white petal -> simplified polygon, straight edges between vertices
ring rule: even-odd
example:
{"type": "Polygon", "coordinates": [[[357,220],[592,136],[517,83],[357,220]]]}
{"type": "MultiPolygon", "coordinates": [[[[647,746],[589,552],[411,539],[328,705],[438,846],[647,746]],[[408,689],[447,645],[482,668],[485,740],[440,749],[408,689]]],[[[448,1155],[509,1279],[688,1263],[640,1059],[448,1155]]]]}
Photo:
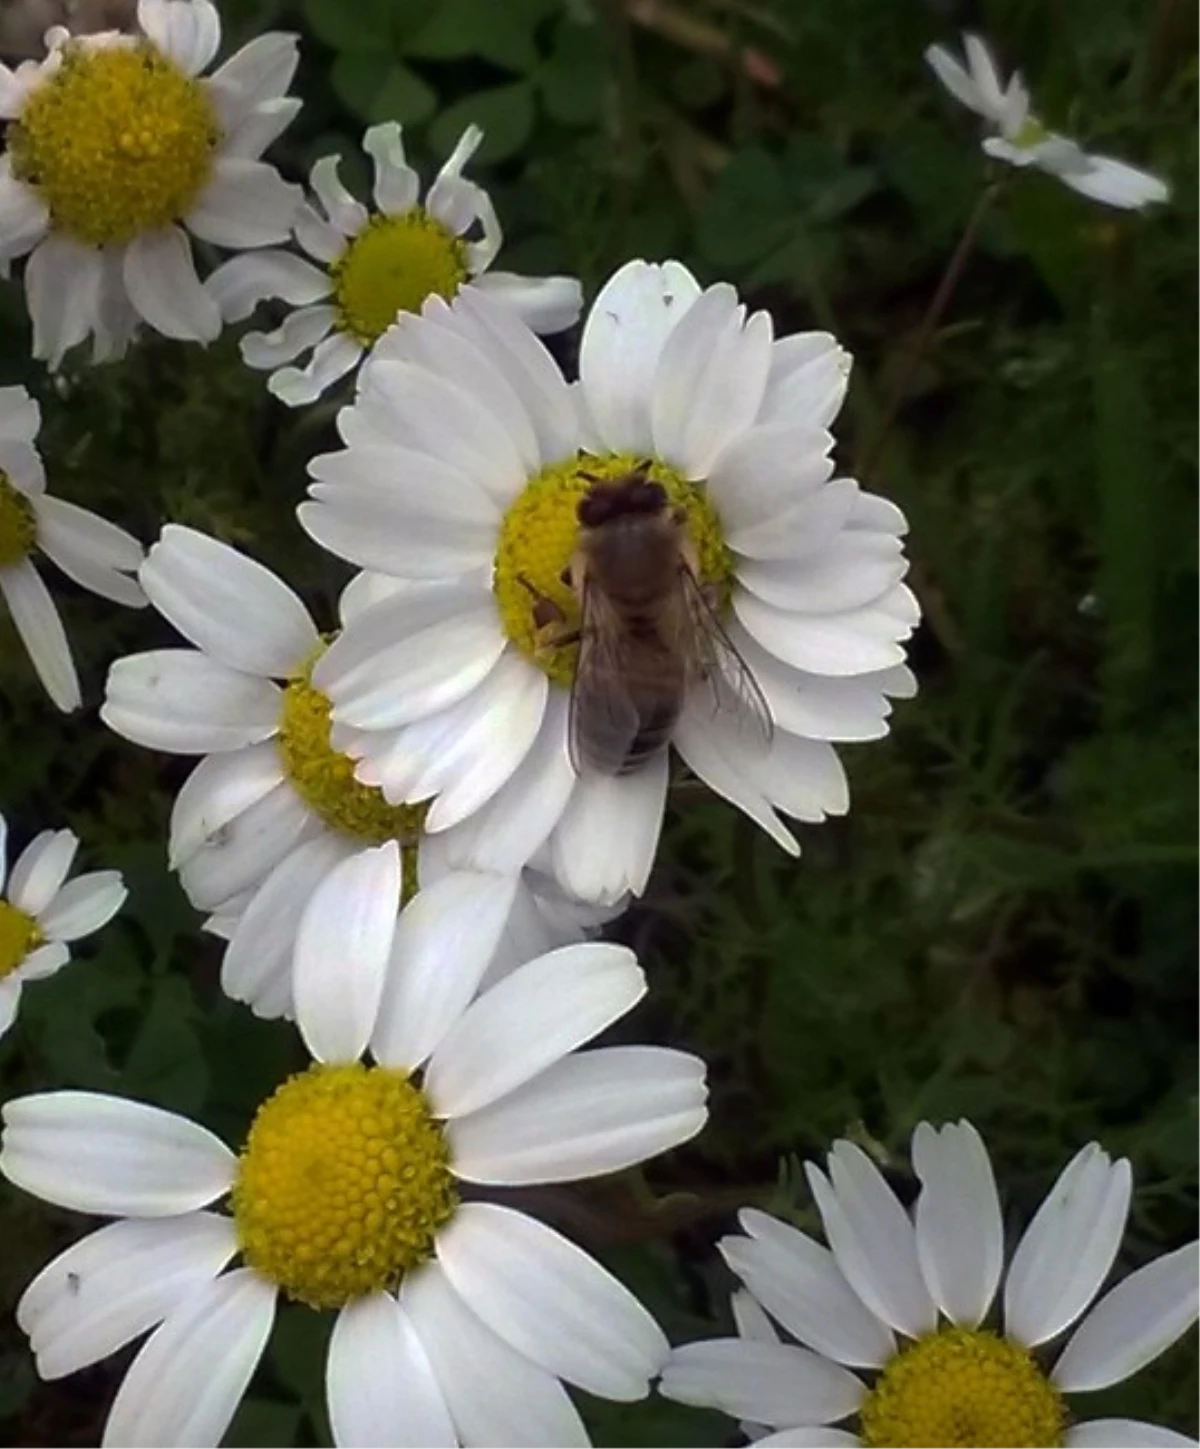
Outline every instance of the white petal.
{"type": "Polygon", "coordinates": [[[8,605],[14,625],[28,653],[36,673],[56,707],[65,712],[79,708],[82,701],[79,683],[62,623],[51,595],[29,560],[24,559],[12,565],[0,568],[0,591],[8,605]]]}
{"type": "Polygon", "coordinates": [[[138,7],[138,23],[145,35],[163,52],[190,76],[199,75],[215,57],[219,46],[221,29],[217,9],[207,0],[140,0],[138,7]]]}
{"type": "Polygon", "coordinates": [[[327,156],[319,159],[314,165],[310,174],[311,185],[329,220],[345,237],[355,236],[366,225],[369,214],[345,187],[338,174],[339,160],[337,156],[327,156]]]}
{"type": "Polygon", "coordinates": [[[296,306],[317,302],[331,293],[331,282],[327,274],[304,259],[288,252],[273,250],[248,252],[230,259],[208,277],[204,286],[216,301],[226,321],[238,321],[250,315],[261,302],[268,299],[280,299],[296,306]]]}
{"type": "Polygon", "coordinates": [[[326,1378],[327,1401],[334,1443],[341,1446],[403,1446],[456,1449],[458,1442],[452,1421],[428,1358],[405,1309],[389,1293],[377,1292],[349,1303],[337,1316],[330,1341],[326,1378]]]}
{"type": "Polygon", "coordinates": [[[66,351],[86,338],[97,325],[103,278],[103,265],[99,249],[84,245],[59,232],[51,232],[33,251],[26,266],[25,277],[26,298],[33,327],[33,356],[46,361],[52,370],[57,369],[66,351]]]}
{"type": "Polygon", "coordinates": [[[528,1081],[627,1013],[646,992],[646,980],[632,952],[622,946],[592,942],[563,947],[519,968],[471,1005],[447,1032],[431,1057],[424,1084],[438,1116],[459,1117],[485,1107],[528,1081]]]}
{"type": "Polygon", "coordinates": [[[275,1314],[276,1288],[245,1267],[220,1277],[191,1297],[155,1331],[134,1360],[116,1396],[106,1424],[103,1445],[120,1449],[166,1445],[219,1444],[257,1367],[271,1331],[275,1314]]]}
{"type": "Polygon", "coordinates": [[[326,338],[336,319],[336,311],[332,306],[319,304],[303,307],[287,316],[279,328],[270,333],[251,332],[242,337],[239,346],[243,361],[250,367],[266,370],[279,367],[326,338]]]}
{"type": "Polygon", "coordinates": [[[779,610],[744,591],[737,590],[732,600],[735,613],[748,632],[765,648],[781,660],[807,672],[842,677],[878,671],[904,662],[904,650],[898,641],[907,638],[913,626],[899,623],[885,607],[891,596],[870,605],[843,613],[809,616],[779,610]]]}
{"type": "Polygon", "coordinates": [[[1005,110],[1004,90],[992,55],[985,43],[976,35],[967,32],[964,36],[964,42],[969,71],[979,97],[983,115],[992,118],[1002,116],[1005,110]]]}
{"type": "Polygon", "coordinates": [[[51,904],[40,916],[39,923],[51,942],[70,942],[91,934],[107,923],[123,904],[129,894],[119,871],[109,870],[86,874],[68,883],[60,890],[51,904]]]}
{"type": "Polygon", "coordinates": [[[704,1063],[689,1054],[657,1047],[620,1047],[571,1054],[501,1100],[447,1125],[456,1173],[465,1180],[498,1185],[562,1181],[600,1175],[634,1164],[689,1139],[701,1129],[707,1117],[704,1063]]]}
{"type": "Polygon", "coordinates": [[[276,32],[269,32],[255,37],[220,66],[204,84],[216,108],[223,128],[227,135],[235,131],[258,105],[282,96],[288,88],[299,61],[298,36],[276,32]]]}
{"type": "Polygon", "coordinates": [[[605,1398],[628,1402],[645,1397],[650,1379],[661,1370],[670,1349],[658,1325],[632,1294],[587,1254],[552,1229],[511,1208],[480,1202],[462,1204],[437,1241],[437,1259],[456,1292],[494,1332],[544,1370],[605,1398]]]}
{"type": "Polygon", "coordinates": [[[278,725],[282,691],[270,681],[236,671],[195,650],[157,650],[116,660],[110,671],[100,716],[114,731],[143,746],[178,753],[192,754],[237,749],[275,735],[278,725]]]}
{"type": "Polygon", "coordinates": [[[1200,1247],[1195,1243],[1155,1259],[1117,1284],[1093,1307],[1071,1338],[1054,1368],[1051,1380],[1066,1393],[1100,1390],[1132,1376],[1166,1350],[1194,1324],[1200,1311],[1200,1290],[1196,1273],[1200,1267],[1200,1247]]]}
{"type": "Polygon", "coordinates": [[[914,1209],[917,1250],[926,1283],[941,1311],[954,1323],[971,1328],[977,1327],[991,1307],[1003,1266],[1003,1227],[998,1195],[988,1153],[973,1125],[963,1121],[936,1129],[923,1121],[914,1131],[911,1148],[913,1167],[923,1187],[914,1209]]]}
{"type": "Polygon", "coordinates": [[[716,793],[734,805],[767,831],[780,847],[792,855],[799,855],[800,847],[789,829],[782,823],[761,783],[755,780],[744,750],[739,748],[736,733],[727,728],[721,720],[712,718],[710,706],[706,703],[686,707],[676,727],[673,742],[681,757],[693,772],[716,793]]]}
{"type": "Polygon", "coordinates": [[[292,590],[266,567],[219,540],[181,525],[166,525],[159,541],[151,549],[138,575],[152,603],[187,639],[220,663],[249,674],[281,678],[290,677],[316,649],[320,638],[305,606],[292,590]]]}
{"type": "Polygon", "coordinates": [[[896,1351],[892,1333],[863,1304],[845,1280],[830,1251],[796,1229],[756,1209],[744,1209],[739,1220],[750,1237],[731,1236],[720,1240],[721,1253],[757,1301],[803,1344],[838,1363],[865,1368],[881,1368],[896,1351]]]}
{"type": "Polygon", "coordinates": [[[129,607],[143,607],[146,600],[136,580],[126,575],[138,568],[143,556],[141,545],[124,530],[88,510],[61,499],[43,495],[36,502],[38,544],[60,569],[84,588],[129,607]]]}
{"type": "Polygon", "coordinates": [[[298,98],[280,97],[262,102],[235,124],[225,135],[222,153],[225,158],[258,159],[291,123],[302,108],[302,101],[298,98]]]}
{"type": "MultiPolygon", "coordinates": [[[[15,974],[20,983],[43,979],[54,974],[70,960],[70,952],[66,945],[59,942],[50,942],[33,950],[21,962],[15,974]]],[[[11,1006],[15,1014],[15,1001],[11,1006]]]]}
{"type": "Polygon", "coordinates": [[[169,865],[176,870],[203,848],[217,844],[223,831],[245,811],[282,783],[284,777],[277,745],[272,739],[229,752],[211,755],[200,761],[181,787],[172,808],[168,848],[169,865]]]}
{"type": "Polygon", "coordinates": [[[317,344],[307,365],[301,369],[286,367],[273,374],[268,381],[268,389],[290,407],[303,406],[316,401],[326,389],[352,369],[362,356],[362,346],[356,339],[341,333],[334,333],[317,344]]]}
{"type": "Polygon", "coordinates": [[[759,598],[780,609],[824,616],[866,606],[887,593],[908,571],[900,539],[886,535],[847,530],[833,540],[820,556],[798,562],[781,560],[743,563],[738,570],[739,583],[759,598]]]}
{"type": "Polygon", "coordinates": [[[400,850],[395,840],[375,848],[362,850],[334,868],[315,892],[297,928],[293,983],[297,1023],[308,1047],[318,1061],[337,1064],[357,1061],[365,1048],[376,1020],[399,910],[401,882],[400,850]]]}
{"type": "Polygon", "coordinates": [[[10,1027],[18,1012],[23,984],[19,973],[12,973],[0,979],[0,1038],[10,1027]]]}
{"type": "Polygon", "coordinates": [[[801,423],[813,429],[826,429],[836,416],[844,399],[851,367],[851,357],[829,333],[799,333],[783,337],[774,343],[769,379],[758,421],[762,423],[801,423]]]}
{"type": "Polygon", "coordinates": [[[215,301],[204,289],[196,273],[190,243],[185,232],[176,225],[162,230],[137,236],[126,247],[122,274],[129,299],[142,319],[163,335],[185,341],[211,342],[220,334],[222,317],[215,301]]]}
{"type": "Polygon", "coordinates": [[[41,426],[41,407],[24,386],[11,385],[0,387],[0,440],[33,446],[41,426]]]}
{"type": "Polygon", "coordinates": [[[420,185],[416,172],[406,163],[401,126],[393,120],[368,128],[363,139],[363,149],[371,157],[374,164],[373,196],[376,208],[381,212],[390,215],[398,215],[409,211],[418,200],[420,185]]]}
{"type": "Polygon", "coordinates": [[[73,831],[65,829],[57,831],[43,830],[29,843],[13,865],[8,886],[9,899],[18,909],[37,917],[51,902],[62,886],[71,868],[80,842],[73,831]]]}
{"type": "Polygon", "coordinates": [[[278,863],[303,842],[328,832],[285,780],[219,831],[211,843],[193,854],[180,868],[180,880],[193,906],[202,911],[227,911],[236,897],[257,888],[278,863]]]}
{"type": "Polygon", "coordinates": [[[781,1342],[780,1336],[772,1321],[750,1292],[740,1287],[731,1294],[730,1308],[739,1337],[768,1342],[781,1342]]]}
{"type": "Polygon", "coordinates": [[[727,442],[713,461],[707,477],[708,493],[719,512],[726,540],[734,549],[741,549],[740,536],[748,530],[771,530],[784,512],[810,496],[833,475],[833,462],[829,455],[833,440],[829,433],[798,421],[753,426],[727,442]]]}
{"type": "Polygon", "coordinates": [[[824,1424],[855,1412],[865,1396],[865,1385],[845,1369],[800,1347],[738,1338],[694,1342],[675,1349],[663,1373],[660,1389],[665,1397],[693,1405],[718,1408],[731,1415],[775,1426],[824,1424]]]}
{"type": "Polygon", "coordinates": [[[518,878],[456,871],[421,889],[402,913],[395,931],[392,960],[371,1041],[373,1055],[384,1065],[412,1069],[424,1062],[465,1010],[491,960],[512,907],[518,878]]]}
{"type": "Polygon", "coordinates": [[[1121,1419],[1090,1420],[1076,1425],[1068,1429],[1064,1443],[1068,1449],[1129,1449],[1134,1446],[1140,1449],[1194,1449],[1197,1441],[1163,1426],[1140,1421],[1121,1419]]]}
{"type": "Polygon", "coordinates": [[[49,1263],[31,1283],[17,1304],[16,1321],[29,1338],[42,1379],[57,1379],[103,1359],[155,1325],[218,1275],[238,1250],[232,1219],[205,1211],[176,1218],[116,1221],[88,1235],[49,1263]]]}
{"type": "Polygon", "coordinates": [[[1029,1225],[1013,1257],[1004,1289],[1004,1318],[1006,1335],[1027,1346],[1034,1346],[1054,1336],[1075,1321],[1092,1300],[1112,1266],[1124,1230],[1132,1186],[1130,1163],[1125,1158],[1113,1163],[1095,1142],[1082,1149],[1067,1165],[1029,1225]]]}
{"type": "Polygon", "coordinates": [[[1170,188],[1159,177],[1113,158],[1088,153],[1088,169],[1081,171],[1056,172],[1068,186],[1091,199],[1122,209],[1139,209],[1147,205],[1167,202],[1170,197],[1170,188]]]}
{"type": "Polygon", "coordinates": [[[806,1164],[806,1173],[838,1266],[861,1300],[885,1323],[915,1339],[937,1325],[937,1310],[921,1275],[913,1226],[904,1209],[866,1154],[852,1142],[837,1141],[829,1156],[830,1180],[811,1163],[806,1164]]]}
{"type": "Polygon", "coordinates": [[[430,1264],[404,1279],[400,1298],[431,1363],[462,1444],[502,1446],[586,1446],[589,1442],[586,1431],[563,1387],[557,1379],[508,1346],[478,1319],[455,1293],[438,1264],[430,1264]]]}
{"type": "Polygon", "coordinates": [[[7,259],[24,255],[44,237],[50,225],[49,211],[34,188],[13,176],[10,157],[6,154],[0,161],[0,257],[7,259]]]}
{"type": "Polygon", "coordinates": [[[839,1449],[843,1446],[859,1446],[862,1442],[857,1436],[846,1431],[828,1426],[796,1426],[753,1440],[756,1449],[839,1449]]]}
{"type": "Polygon", "coordinates": [[[947,90],[966,107],[977,113],[986,115],[977,87],[966,70],[944,46],[932,45],[924,53],[925,59],[947,90]]]}
{"type": "Polygon", "coordinates": [[[665,750],[632,773],[613,776],[586,774],[580,777],[552,837],[553,869],[564,890],[586,901],[613,901],[628,892],[639,895],[645,890],[654,861],[661,829],[668,777],[668,758],[665,750]]]}
{"type": "Polygon", "coordinates": [[[531,278],[505,272],[490,270],[474,280],[474,286],[490,298],[513,311],[528,328],[541,335],[557,333],[575,325],[582,309],[582,288],[577,278],[559,275],[531,278]]]}
{"type": "Polygon", "coordinates": [[[184,220],[186,225],[196,236],[215,245],[228,248],[259,247],[286,241],[291,233],[292,222],[304,195],[299,187],[284,180],[274,166],[255,159],[225,155],[217,158],[211,178],[184,220]]]}
{"type": "Polygon", "coordinates": [[[194,1211],[222,1195],[230,1186],[236,1158],[222,1142],[204,1128],[180,1116],[143,1103],[84,1092],[60,1091],[10,1100],[3,1109],[5,1129],[0,1168],[13,1184],[60,1206],[97,1214],[159,1217],[194,1211]]]}

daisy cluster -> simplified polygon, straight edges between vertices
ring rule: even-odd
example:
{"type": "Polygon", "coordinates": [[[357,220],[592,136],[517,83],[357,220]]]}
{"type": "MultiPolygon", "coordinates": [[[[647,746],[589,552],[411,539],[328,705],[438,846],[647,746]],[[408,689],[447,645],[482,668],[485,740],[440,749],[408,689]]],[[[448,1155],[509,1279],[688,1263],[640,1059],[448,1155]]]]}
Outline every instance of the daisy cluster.
{"type": "MultiPolygon", "coordinates": [[[[745,1285],[733,1299],[737,1338],[676,1348],[629,1289],[509,1190],[588,1179],[637,1166],[697,1135],[708,1115],[705,1064],[664,1046],[594,1043],[643,999],[648,983],[632,952],[598,935],[648,885],[671,783],[684,770],[798,855],[794,822],[816,824],[850,807],[839,746],[884,738],[893,704],[916,691],[905,653],[920,612],[905,579],[904,514],[838,467],[834,434],[852,358],[828,332],[777,335],[772,318],[676,262],[623,264],[585,308],[578,281],[495,269],[503,233],[488,193],[465,173],[483,135],[471,125],[426,189],[393,121],[365,132],[371,197],[355,197],[326,156],[299,186],[263,157],[296,114],[296,37],[264,33],[216,66],[222,27],[211,0],[139,0],[135,30],[80,36],[51,29],[43,58],[0,70],[0,264],[19,267],[32,324],[32,354],[53,370],[87,340],[95,362],[121,357],[145,331],[200,344],[267,307],[268,327],[240,337],[242,358],[293,409],[340,388],[336,449],[313,458],[298,525],[348,567],[335,619],[318,620],[288,583],[231,544],[169,521],[148,551],[116,526],[48,492],[38,449],[39,406],[23,388],[0,389],[0,586],[37,674],[60,710],[83,700],[58,611],[31,557],[40,551],[80,586],[129,607],[152,606],[181,642],[113,662],[99,716],[136,746],[197,761],[175,801],[165,850],[191,903],[223,946],[222,989],[260,1016],[293,1021],[310,1061],[266,1098],[238,1143],[155,1106],[82,1091],[47,1091],[6,1103],[0,1169],[12,1184],[60,1207],[111,1219],[42,1268],[16,1309],[43,1378],[70,1375],[142,1339],[107,1415],[106,1445],[217,1445],[231,1423],[284,1302],[334,1314],[324,1391],[336,1444],[585,1444],[588,1436],[569,1387],[623,1402],[651,1391],[726,1410],[771,1444],[1102,1444],[1187,1442],[1154,1426],[1075,1420],[1065,1398],[1134,1373],[1195,1320],[1195,1246],[1127,1276],[1091,1307],[1114,1263],[1130,1201],[1129,1169],[1091,1144],[1065,1170],[1005,1267],[999,1200],[984,1147],[971,1126],[917,1127],[912,1156],[920,1191],[910,1212],[859,1148],[843,1142],[809,1180],[829,1246],[754,1208],[721,1250],[745,1285]],[[579,325],[578,369],[569,376],[539,337],[579,325]]],[[[23,988],[65,965],[68,943],[103,927],[126,896],[115,870],[67,878],[79,840],[47,829],[15,860],[0,907],[0,1033],[14,1022],[23,988]]],[[[1040,128],[1018,76],[1003,89],[986,49],[969,37],[967,71],[941,49],[928,57],[947,88],[997,129],[985,149],[1119,207],[1163,198],[1153,179],[1040,128]]]]}

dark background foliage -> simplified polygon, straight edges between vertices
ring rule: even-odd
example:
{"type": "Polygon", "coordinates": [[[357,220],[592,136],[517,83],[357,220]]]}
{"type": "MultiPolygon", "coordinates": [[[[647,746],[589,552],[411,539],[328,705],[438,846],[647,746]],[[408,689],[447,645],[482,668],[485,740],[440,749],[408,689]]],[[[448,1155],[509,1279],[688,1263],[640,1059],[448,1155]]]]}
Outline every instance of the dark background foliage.
{"type": "MultiPolygon", "coordinates": [[[[922,694],[898,707],[889,740],[845,751],[855,801],[848,820],[803,830],[799,864],[696,785],[679,784],[650,891],[618,929],[647,963],[653,988],[630,1030],[703,1053],[712,1068],[712,1122],[703,1137],[636,1177],[532,1196],[533,1205],[611,1263],[679,1338],[728,1330],[727,1281],[712,1248],[741,1204],[758,1203],[815,1222],[798,1163],[848,1133],[913,1191],[904,1148],[916,1121],[970,1116],[989,1141],[1014,1227],[1027,1219],[1067,1156],[1092,1137],[1133,1160],[1137,1185],[1122,1271],[1195,1233],[1195,14],[1175,0],[987,0],[356,0],[224,0],[228,45],[275,26],[304,32],[303,113],[276,153],[296,180],[330,148],[363,183],[356,145],[366,124],[395,117],[427,174],[472,118],[488,130],[474,173],[490,186],[508,235],[504,266],[579,273],[589,291],[628,256],[681,256],[707,281],[725,277],[774,313],[779,331],[829,326],[858,359],[838,442],[843,466],[904,506],[925,621],[912,648],[922,694]],[[928,352],[913,369],[912,338],[988,174],[972,119],[935,85],[920,52],[969,24],[1024,70],[1047,122],[1170,177],[1173,203],[1140,217],[1102,209],[1039,175],[1010,176],[928,352]],[[880,422],[900,385],[908,398],[881,447],[880,422]]],[[[187,766],[108,735],[95,714],[111,659],[170,639],[161,621],[98,604],[54,576],[84,680],[85,710],[57,717],[0,616],[0,801],[18,845],[43,826],[71,824],[91,866],[120,866],[132,887],[127,909],[58,976],[27,991],[19,1023],[0,1045],[1,1094],[67,1086],[116,1091],[194,1114],[236,1142],[260,1098],[300,1059],[293,1034],[221,999],[218,953],[164,867],[165,818],[187,766]]],[[[343,571],[308,543],[293,519],[309,455],[329,445],[335,399],[297,416],[274,404],[227,337],[207,351],[149,339],[117,366],[69,366],[59,389],[30,361],[22,293],[0,284],[0,370],[41,397],[50,486],[152,540],[164,520],[184,521],[242,546],[284,573],[327,622],[343,571]]],[[[113,1364],[42,1386],[8,1310],[34,1271],[84,1225],[6,1188],[0,1198],[0,1417],[9,1443],[96,1443],[116,1379],[113,1364]]],[[[321,1358],[328,1322],[287,1313],[229,1444],[322,1443],[321,1358]]],[[[730,1422],[656,1401],[584,1407],[599,1444],[730,1443],[730,1422]]],[[[1195,1431],[1194,1338],[1088,1411],[1140,1415],[1195,1431]]]]}

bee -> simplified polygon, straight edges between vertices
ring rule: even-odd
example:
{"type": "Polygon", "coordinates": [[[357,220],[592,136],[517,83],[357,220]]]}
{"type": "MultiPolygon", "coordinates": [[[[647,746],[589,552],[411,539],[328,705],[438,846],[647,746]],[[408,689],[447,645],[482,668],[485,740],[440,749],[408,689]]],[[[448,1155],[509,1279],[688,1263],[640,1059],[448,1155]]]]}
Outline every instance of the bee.
{"type": "Polygon", "coordinates": [[[628,474],[611,480],[596,479],[578,504],[579,543],[563,578],[579,600],[579,630],[568,630],[561,608],[524,582],[536,596],[533,619],[549,644],[579,643],[569,711],[569,747],[575,769],[616,776],[630,773],[665,749],[691,689],[701,687],[717,709],[732,710],[753,741],[766,745],[772,730],[769,706],[716,615],[712,592],[701,583],[697,552],[687,530],[685,509],[673,507],[663,486],[648,476],[649,463],[641,463],[628,474]]]}

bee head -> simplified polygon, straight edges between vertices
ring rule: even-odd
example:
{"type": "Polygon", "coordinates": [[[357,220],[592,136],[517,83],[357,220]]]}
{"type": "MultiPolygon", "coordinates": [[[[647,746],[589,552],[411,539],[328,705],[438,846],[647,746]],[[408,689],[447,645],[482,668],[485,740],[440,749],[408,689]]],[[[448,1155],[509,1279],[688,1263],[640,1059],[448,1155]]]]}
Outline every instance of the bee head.
{"type": "Polygon", "coordinates": [[[596,528],[618,518],[628,516],[654,516],[662,513],[667,505],[667,494],[661,484],[647,478],[639,471],[620,479],[596,482],[581,499],[577,507],[577,517],[581,527],[596,528]]]}

